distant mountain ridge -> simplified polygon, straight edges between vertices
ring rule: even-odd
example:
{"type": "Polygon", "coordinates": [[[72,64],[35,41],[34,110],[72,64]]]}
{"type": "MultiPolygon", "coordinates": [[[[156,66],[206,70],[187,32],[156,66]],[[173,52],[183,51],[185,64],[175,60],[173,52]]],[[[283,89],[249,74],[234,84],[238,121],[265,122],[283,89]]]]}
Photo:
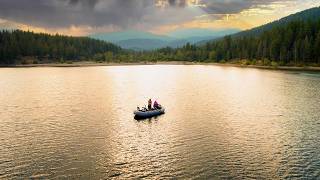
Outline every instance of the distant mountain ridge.
{"type": "Polygon", "coordinates": [[[214,36],[215,37],[219,37],[223,36],[227,34],[231,34],[239,32],[239,30],[237,29],[228,29],[216,30],[200,28],[191,28],[189,29],[179,29],[172,32],[168,33],[168,36],[183,39],[187,39],[191,37],[210,37],[214,36]]]}
{"type": "Polygon", "coordinates": [[[163,47],[167,45],[167,41],[156,39],[127,39],[129,40],[124,40],[116,42],[114,43],[121,47],[125,49],[129,49],[137,51],[150,50],[157,49],[161,47],[163,47]]]}
{"type": "Polygon", "coordinates": [[[89,35],[89,37],[96,39],[112,42],[114,43],[117,42],[125,40],[134,39],[147,39],[166,40],[172,40],[172,38],[168,36],[163,35],[159,35],[147,32],[137,31],[129,30],[127,31],[114,32],[106,33],[100,33],[89,35]]]}
{"type": "Polygon", "coordinates": [[[135,31],[129,30],[131,31],[126,31],[107,33],[93,34],[88,37],[96,39],[102,40],[116,44],[125,49],[130,49],[139,51],[146,50],[153,50],[165,47],[170,47],[175,48],[183,46],[187,43],[196,44],[197,42],[209,40],[225,36],[223,35],[232,34],[237,32],[240,30],[234,29],[217,30],[205,29],[199,29],[193,28],[195,29],[183,29],[177,30],[172,32],[167,35],[159,35],[147,32],[135,31]]]}

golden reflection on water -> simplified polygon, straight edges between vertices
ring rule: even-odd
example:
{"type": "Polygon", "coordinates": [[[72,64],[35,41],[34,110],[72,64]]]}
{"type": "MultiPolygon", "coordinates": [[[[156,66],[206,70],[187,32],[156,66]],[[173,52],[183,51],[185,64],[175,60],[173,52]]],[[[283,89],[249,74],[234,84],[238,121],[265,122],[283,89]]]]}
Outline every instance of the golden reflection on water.
{"type": "Polygon", "coordinates": [[[21,177],[28,178],[35,176],[42,178],[123,178],[192,178],[268,178],[314,177],[319,175],[319,136],[318,132],[320,116],[319,112],[320,78],[316,75],[294,74],[285,72],[210,66],[159,66],[126,66],[75,68],[41,68],[19,69],[0,69],[0,125],[0,155],[0,178],[14,178],[21,177]],[[166,114],[161,116],[143,121],[135,121],[132,114],[137,105],[144,105],[150,97],[157,100],[166,107],[166,114]]]}

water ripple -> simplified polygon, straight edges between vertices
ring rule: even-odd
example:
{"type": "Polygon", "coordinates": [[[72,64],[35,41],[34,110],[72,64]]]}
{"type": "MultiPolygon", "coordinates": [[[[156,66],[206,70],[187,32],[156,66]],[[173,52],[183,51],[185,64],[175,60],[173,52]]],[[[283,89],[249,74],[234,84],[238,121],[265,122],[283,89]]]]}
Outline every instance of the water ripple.
{"type": "Polygon", "coordinates": [[[63,69],[57,68],[0,69],[0,81],[3,87],[0,92],[0,179],[146,179],[317,179],[320,175],[320,135],[317,131],[320,127],[320,80],[317,75],[308,75],[299,73],[207,66],[125,66],[121,67],[99,67],[63,69]],[[156,98],[165,105],[167,111],[165,115],[143,121],[135,121],[132,116],[132,110],[139,104],[143,104],[148,97],[156,98]]]}

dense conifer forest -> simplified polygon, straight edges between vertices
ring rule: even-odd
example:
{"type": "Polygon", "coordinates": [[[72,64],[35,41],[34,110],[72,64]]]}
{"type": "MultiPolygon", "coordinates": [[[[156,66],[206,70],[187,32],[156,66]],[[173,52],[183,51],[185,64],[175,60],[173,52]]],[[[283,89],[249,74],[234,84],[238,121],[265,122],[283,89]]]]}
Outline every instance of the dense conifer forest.
{"type": "Polygon", "coordinates": [[[159,50],[148,54],[146,59],[160,59],[181,60],[207,62],[226,62],[263,65],[320,65],[320,7],[314,8],[297,13],[265,25],[222,38],[223,39],[214,40],[198,46],[189,44],[177,49],[165,48],[159,50]]]}
{"type": "Polygon", "coordinates": [[[190,61],[213,62],[230,62],[241,61],[250,64],[271,65],[271,63],[282,65],[320,64],[320,20],[314,21],[307,21],[297,20],[289,23],[283,26],[277,26],[258,35],[234,36],[227,36],[220,40],[209,42],[201,46],[197,46],[188,44],[181,48],[176,49],[164,48],[152,53],[147,54],[148,58],[155,59],[185,60],[190,61]]]}
{"type": "Polygon", "coordinates": [[[320,8],[316,7],[284,18],[268,24],[219,39],[213,40],[203,44],[194,45],[189,43],[180,48],[164,48],[152,51],[144,51],[138,52],[126,50],[107,42],[91,39],[87,37],[73,37],[58,35],[40,34],[18,30],[10,31],[0,31],[0,64],[49,63],[81,61],[114,62],[130,62],[153,61],[191,61],[198,62],[239,63],[247,65],[266,65],[270,66],[285,65],[291,65],[298,66],[303,65],[320,66],[320,8]]]}
{"type": "Polygon", "coordinates": [[[28,63],[37,63],[42,61],[47,62],[62,62],[66,60],[71,60],[75,61],[80,60],[92,59],[96,54],[108,52],[111,53],[119,53],[122,49],[110,43],[105,43],[107,42],[92,39],[85,37],[73,37],[58,35],[52,35],[41,33],[37,33],[29,32],[18,30],[13,31],[0,31],[0,64],[28,63]]]}

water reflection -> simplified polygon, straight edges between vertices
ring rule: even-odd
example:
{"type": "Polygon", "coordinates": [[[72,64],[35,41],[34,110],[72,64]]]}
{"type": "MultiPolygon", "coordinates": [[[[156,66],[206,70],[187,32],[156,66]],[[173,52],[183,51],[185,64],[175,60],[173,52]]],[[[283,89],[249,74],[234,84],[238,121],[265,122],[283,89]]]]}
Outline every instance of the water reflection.
{"type": "Polygon", "coordinates": [[[120,66],[114,67],[57,68],[0,69],[0,155],[0,178],[83,178],[87,179],[114,178],[216,178],[235,178],[239,179],[256,178],[276,179],[281,178],[314,178],[320,176],[320,159],[319,144],[320,136],[317,132],[320,126],[320,81],[319,76],[300,73],[208,66],[120,66]],[[157,99],[166,109],[166,114],[144,121],[135,121],[132,112],[137,105],[146,104],[149,98],[157,99]]]}

